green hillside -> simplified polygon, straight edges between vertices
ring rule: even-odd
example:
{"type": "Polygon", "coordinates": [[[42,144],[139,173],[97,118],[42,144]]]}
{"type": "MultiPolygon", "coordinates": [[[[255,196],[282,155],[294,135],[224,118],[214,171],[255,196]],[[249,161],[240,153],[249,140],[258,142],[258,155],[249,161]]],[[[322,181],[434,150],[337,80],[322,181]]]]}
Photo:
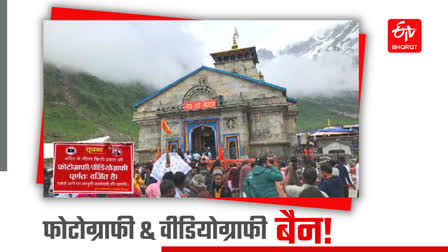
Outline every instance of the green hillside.
{"type": "MultiPolygon", "coordinates": [[[[147,89],[140,83],[117,84],[106,82],[96,77],[86,73],[76,73],[59,69],[51,64],[45,64],[44,69],[44,142],[63,141],[76,141],[109,135],[113,141],[131,141],[136,142],[138,137],[138,127],[132,120],[135,109],[131,106],[156,90],[147,89]]],[[[330,118],[332,125],[358,124],[357,109],[357,92],[344,92],[330,97],[323,96],[303,97],[297,98],[299,113],[297,124],[298,133],[327,126],[327,119],[330,118]]]]}
{"type": "Polygon", "coordinates": [[[132,105],[150,94],[152,90],[149,90],[139,83],[120,85],[106,82],[96,77],[86,73],[74,73],[61,70],[50,64],[45,64],[44,69],[44,136],[45,142],[60,141],[69,141],[82,140],[109,135],[113,141],[136,141],[138,134],[138,127],[132,120],[134,109],[132,105]]]}
{"type": "Polygon", "coordinates": [[[348,124],[358,124],[359,120],[357,115],[358,107],[358,96],[357,92],[349,92],[347,91],[331,97],[325,96],[301,97],[297,99],[299,113],[296,125],[299,132],[304,132],[325,127],[328,125],[328,119],[330,119],[331,125],[334,126],[348,124]]]}

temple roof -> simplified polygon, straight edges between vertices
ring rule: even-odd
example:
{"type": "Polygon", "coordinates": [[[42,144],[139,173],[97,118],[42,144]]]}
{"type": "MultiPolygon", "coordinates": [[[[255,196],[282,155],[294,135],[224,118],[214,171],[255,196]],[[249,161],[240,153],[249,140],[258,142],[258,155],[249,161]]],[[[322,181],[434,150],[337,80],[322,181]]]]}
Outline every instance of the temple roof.
{"type": "MultiPolygon", "coordinates": [[[[262,85],[271,87],[283,91],[286,96],[286,88],[270,83],[263,81],[251,78],[246,76],[217,69],[204,66],[201,66],[195,70],[159,90],[135,104],[132,106],[136,107],[140,106],[143,103],[151,99],[164,92],[170,88],[174,86],[191,76],[200,71],[204,69],[219,73],[228,75],[246,80],[262,85]]],[[[286,98],[289,100],[287,101],[296,102],[296,100],[291,98],[286,98]]]]}
{"type": "Polygon", "coordinates": [[[238,48],[212,53],[210,54],[213,59],[216,63],[224,62],[234,60],[252,59],[254,63],[255,64],[259,63],[258,58],[256,51],[256,47],[254,46],[255,47],[238,48]]]}
{"type": "Polygon", "coordinates": [[[355,130],[350,130],[341,128],[333,127],[325,127],[327,128],[320,129],[313,131],[309,132],[310,136],[314,136],[314,135],[318,136],[323,135],[337,135],[348,134],[359,133],[359,131],[355,130]]]}

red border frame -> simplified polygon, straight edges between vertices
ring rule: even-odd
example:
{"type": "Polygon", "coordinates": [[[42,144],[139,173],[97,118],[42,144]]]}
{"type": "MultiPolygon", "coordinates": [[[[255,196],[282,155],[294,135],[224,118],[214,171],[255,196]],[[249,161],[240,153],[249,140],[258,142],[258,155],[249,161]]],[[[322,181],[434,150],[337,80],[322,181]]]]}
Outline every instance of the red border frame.
{"type": "Polygon", "coordinates": [[[230,248],[231,252],[271,252],[276,250],[280,250],[283,252],[295,252],[299,250],[299,248],[301,252],[322,252],[320,251],[326,252],[330,251],[337,252],[357,252],[361,251],[366,252],[389,251],[400,252],[419,252],[423,250],[425,251],[438,252],[447,251],[448,247],[432,246],[428,247],[422,246],[415,247],[401,246],[380,246],[376,247],[368,246],[318,246],[312,247],[290,246],[289,247],[283,246],[265,246],[261,247],[249,246],[234,246],[200,247],[174,246],[172,247],[162,246],[161,251],[164,252],[176,252],[180,251],[187,252],[228,252],[230,248]]]}
{"type": "MultiPolygon", "coordinates": [[[[188,19],[172,17],[166,17],[146,15],[109,12],[89,10],[75,9],[68,8],[52,7],[51,20],[198,20],[196,19],[188,19]]],[[[331,209],[350,211],[352,199],[350,198],[230,198],[221,200],[241,201],[246,202],[272,204],[294,206],[331,209]]],[[[358,110],[360,107],[362,80],[364,57],[366,34],[360,34],[359,39],[359,103],[358,110]]],[[[42,111],[42,121],[40,142],[38,167],[37,174],[37,184],[43,184],[43,153],[44,119],[44,114],[42,111]]],[[[258,246],[255,250],[259,251],[258,246]]],[[[243,247],[247,249],[251,247],[243,247]]]]}

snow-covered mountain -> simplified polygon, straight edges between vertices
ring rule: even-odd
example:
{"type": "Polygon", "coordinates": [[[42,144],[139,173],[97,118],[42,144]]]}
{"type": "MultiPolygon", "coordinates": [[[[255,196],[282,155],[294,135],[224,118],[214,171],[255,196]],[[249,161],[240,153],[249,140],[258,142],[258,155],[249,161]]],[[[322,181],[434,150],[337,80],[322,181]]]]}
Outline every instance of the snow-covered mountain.
{"type": "MultiPolygon", "coordinates": [[[[313,58],[318,57],[325,52],[335,52],[354,57],[353,58],[353,63],[358,65],[359,22],[356,20],[351,20],[343,24],[339,24],[332,28],[320,33],[314,35],[303,41],[299,41],[289,45],[278,51],[277,55],[288,55],[303,56],[313,58]]],[[[272,52],[267,49],[262,48],[258,50],[258,54],[261,60],[269,60],[275,57],[273,52],[272,52]]]]}

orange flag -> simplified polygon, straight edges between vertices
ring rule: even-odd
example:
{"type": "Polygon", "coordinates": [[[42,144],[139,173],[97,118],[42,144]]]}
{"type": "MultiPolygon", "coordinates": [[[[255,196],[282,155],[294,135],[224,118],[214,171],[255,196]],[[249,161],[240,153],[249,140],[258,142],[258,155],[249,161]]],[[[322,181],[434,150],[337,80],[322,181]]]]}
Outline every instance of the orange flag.
{"type": "Polygon", "coordinates": [[[157,147],[157,155],[156,160],[158,160],[161,156],[160,147],[157,147]]]}
{"type": "Polygon", "coordinates": [[[221,148],[219,144],[218,145],[218,160],[224,160],[224,155],[221,148]]]}
{"type": "Polygon", "coordinates": [[[172,136],[172,133],[165,120],[162,120],[161,123],[161,129],[163,130],[168,134],[172,136]]]}

